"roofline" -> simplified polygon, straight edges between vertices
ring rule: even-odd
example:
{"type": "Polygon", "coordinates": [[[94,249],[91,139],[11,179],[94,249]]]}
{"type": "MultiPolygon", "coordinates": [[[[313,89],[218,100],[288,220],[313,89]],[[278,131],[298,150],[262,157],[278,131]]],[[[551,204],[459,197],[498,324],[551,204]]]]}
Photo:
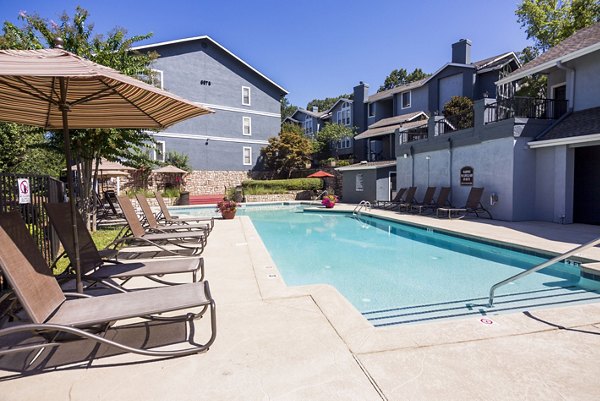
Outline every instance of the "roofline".
{"type": "Polygon", "coordinates": [[[342,171],[340,172],[348,171],[365,170],[369,170],[381,168],[387,168],[392,167],[396,165],[396,161],[390,161],[390,164],[373,165],[369,165],[363,166],[361,165],[347,166],[335,168],[336,171],[342,171]]]}
{"type": "Polygon", "coordinates": [[[283,92],[286,95],[290,92],[270,79],[265,75],[239,57],[219,43],[207,35],[201,35],[203,36],[198,36],[168,41],[160,42],[152,44],[145,45],[133,47],[132,46],[131,50],[140,50],[159,47],[174,44],[182,43],[199,40],[203,40],[205,39],[210,41],[238,61],[283,92]]]}
{"type": "Polygon", "coordinates": [[[558,62],[566,62],[583,56],[598,50],[600,50],[600,42],[598,42],[589,46],[553,59],[534,67],[519,72],[518,69],[515,73],[497,81],[495,85],[500,85],[512,82],[523,78],[552,67],[558,62]]]}
{"type": "Polygon", "coordinates": [[[517,56],[515,52],[514,51],[510,51],[496,57],[492,60],[487,63],[480,66],[479,69],[485,69],[485,67],[497,61],[510,55],[512,55],[514,59],[517,63],[519,65],[521,65],[520,61],[519,61],[517,56]]]}
{"type": "Polygon", "coordinates": [[[325,113],[330,112],[338,103],[342,101],[346,102],[353,103],[353,101],[352,99],[344,98],[339,98],[332,106],[325,111],[325,113]]]}
{"type": "Polygon", "coordinates": [[[600,132],[595,134],[586,135],[563,138],[535,141],[528,142],[527,144],[531,149],[539,148],[555,146],[579,144],[589,142],[595,142],[600,141],[600,132]]]}

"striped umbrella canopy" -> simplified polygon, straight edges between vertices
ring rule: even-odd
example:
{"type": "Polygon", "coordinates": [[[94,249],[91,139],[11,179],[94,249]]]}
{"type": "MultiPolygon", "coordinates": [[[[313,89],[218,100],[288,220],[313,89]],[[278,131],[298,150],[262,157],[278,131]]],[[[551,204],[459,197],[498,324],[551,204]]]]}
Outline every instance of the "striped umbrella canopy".
{"type": "MultiPolygon", "coordinates": [[[[113,69],[92,62],[62,49],[62,41],[57,39],[57,48],[36,50],[0,50],[0,121],[12,122],[42,127],[46,129],[64,131],[67,172],[71,172],[72,161],[69,128],[81,129],[110,128],[161,129],[183,120],[212,112],[211,110],[125,75],[113,69]]],[[[78,238],[76,220],[76,206],[73,194],[73,174],[66,174],[69,188],[75,250],[75,266],[77,277],[77,291],[82,292],[78,238]]]]}

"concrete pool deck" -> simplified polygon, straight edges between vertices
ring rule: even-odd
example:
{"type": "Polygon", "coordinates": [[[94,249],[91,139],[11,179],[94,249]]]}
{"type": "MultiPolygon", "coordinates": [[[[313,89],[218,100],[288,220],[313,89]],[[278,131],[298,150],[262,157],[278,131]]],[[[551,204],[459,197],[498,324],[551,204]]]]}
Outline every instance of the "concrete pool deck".
{"type": "MultiPolygon", "coordinates": [[[[204,254],[208,280],[217,305],[218,331],[216,342],[207,353],[174,359],[158,360],[125,354],[89,359],[83,346],[60,347],[53,355],[41,355],[46,371],[28,370],[19,358],[0,358],[0,389],[3,400],[102,400],[106,399],[185,400],[510,400],[518,399],[597,400],[600,389],[596,372],[600,364],[600,303],[490,316],[491,324],[483,324],[479,317],[374,329],[333,287],[325,285],[294,287],[286,286],[248,217],[240,216],[233,220],[217,221],[204,254]]],[[[555,252],[561,252],[600,236],[600,227],[576,225],[565,226],[535,222],[509,223],[480,220],[446,220],[381,211],[373,212],[382,216],[555,252]]],[[[199,340],[207,331],[207,318],[196,323],[199,340]]],[[[598,248],[582,254],[584,258],[600,260],[598,248]]],[[[140,279],[135,284],[141,286],[150,284],[140,279]]],[[[353,207],[339,204],[337,210],[353,207]]]]}

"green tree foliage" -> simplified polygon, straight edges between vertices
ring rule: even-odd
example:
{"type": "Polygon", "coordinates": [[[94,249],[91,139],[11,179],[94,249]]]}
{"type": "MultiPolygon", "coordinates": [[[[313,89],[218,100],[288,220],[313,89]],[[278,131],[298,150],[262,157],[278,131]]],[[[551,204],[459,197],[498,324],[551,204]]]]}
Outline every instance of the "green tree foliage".
{"type": "MultiPolygon", "coordinates": [[[[600,21],[600,2],[596,0],[523,0],[515,12],[518,21],[525,30],[529,39],[533,39],[534,45],[526,47],[519,55],[520,62],[525,64],[581,29],[600,21]]],[[[520,96],[539,97],[545,97],[547,82],[546,76],[540,75],[526,78],[521,82],[521,87],[516,94],[520,96]]]]}
{"type": "Polygon", "coordinates": [[[188,172],[191,172],[192,170],[189,160],[189,156],[186,154],[174,151],[170,151],[166,153],[165,161],[164,165],[172,165],[188,172]]]}
{"type": "Polygon", "coordinates": [[[64,167],[64,160],[60,153],[48,147],[48,142],[43,130],[39,128],[10,123],[1,123],[0,128],[0,172],[5,173],[26,173],[45,174],[58,177],[62,168],[64,167]]]}
{"type": "MultiPolygon", "coordinates": [[[[0,37],[0,48],[23,49],[37,49],[45,47],[52,47],[56,37],[61,37],[64,42],[63,47],[67,50],[90,60],[113,68],[125,74],[138,77],[150,77],[150,64],[157,57],[157,53],[142,53],[130,51],[133,43],[150,38],[151,34],[135,36],[128,38],[125,29],[117,28],[105,35],[93,34],[94,25],[88,22],[89,12],[78,6],[72,18],[65,13],[60,18],[58,23],[41,17],[36,14],[30,15],[22,12],[18,18],[23,21],[23,26],[19,27],[9,22],[3,23],[3,33],[0,37]]],[[[114,161],[122,161],[126,164],[138,167],[150,163],[146,152],[141,150],[153,141],[152,137],[143,131],[138,130],[112,129],[94,130],[71,130],[74,154],[79,161],[79,173],[82,198],[80,203],[83,216],[87,217],[92,205],[91,190],[97,180],[97,167],[101,157],[114,161]]],[[[49,143],[58,149],[62,149],[62,131],[49,132],[49,143]]]]}
{"type": "Polygon", "coordinates": [[[287,96],[285,96],[281,98],[280,103],[280,107],[281,121],[283,122],[287,117],[291,117],[296,111],[298,107],[291,104],[288,99],[287,96]]]}
{"type": "Polygon", "coordinates": [[[293,124],[283,124],[280,134],[276,137],[269,138],[269,144],[260,150],[266,168],[274,172],[277,177],[288,178],[294,170],[305,168],[306,163],[310,161],[313,150],[313,145],[310,139],[306,137],[300,127],[293,124]]]}
{"type": "Polygon", "coordinates": [[[353,137],[354,131],[349,127],[334,123],[327,123],[316,135],[316,144],[315,149],[316,153],[321,153],[329,150],[331,153],[337,157],[337,151],[336,142],[346,137],[353,137]]]}
{"type": "Polygon", "coordinates": [[[409,74],[406,69],[402,68],[398,69],[394,69],[385,79],[383,85],[379,87],[378,92],[384,91],[390,89],[426,78],[431,75],[424,72],[420,68],[416,68],[414,71],[409,74]]]}
{"type": "Polygon", "coordinates": [[[453,96],[449,102],[444,105],[443,114],[444,118],[456,129],[463,129],[473,127],[474,119],[473,102],[470,98],[462,96],[453,96]]]}
{"type": "Polygon", "coordinates": [[[354,98],[352,94],[343,94],[336,97],[321,99],[314,99],[309,102],[306,107],[306,110],[311,111],[314,106],[318,107],[319,112],[325,111],[332,107],[340,98],[350,99],[354,98]]]}

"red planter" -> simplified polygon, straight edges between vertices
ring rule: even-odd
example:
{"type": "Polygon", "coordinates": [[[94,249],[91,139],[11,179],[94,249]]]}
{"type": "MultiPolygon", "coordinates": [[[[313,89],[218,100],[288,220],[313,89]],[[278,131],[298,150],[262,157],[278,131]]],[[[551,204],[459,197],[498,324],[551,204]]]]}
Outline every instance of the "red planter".
{"type": "Polygon", "coordinates": [[[221,214],[223,219],[232,219],[235,217],[236,211],[222,211],[221,214]]]}

